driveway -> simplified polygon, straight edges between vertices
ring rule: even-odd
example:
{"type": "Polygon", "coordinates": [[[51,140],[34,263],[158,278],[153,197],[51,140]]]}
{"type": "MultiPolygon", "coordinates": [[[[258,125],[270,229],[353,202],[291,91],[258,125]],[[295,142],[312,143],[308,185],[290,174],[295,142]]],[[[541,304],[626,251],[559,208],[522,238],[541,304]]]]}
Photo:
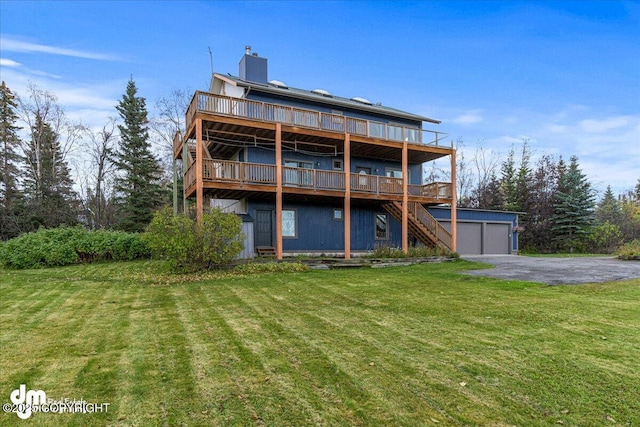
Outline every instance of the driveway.
{"type": "Polygon", "coordinates": [[[543,283],[551,285],[593,283],[640,278],[640,261],[622,261],[612,257],[587,257],[565,258],[534,257],[510,255],[470,255],[461,257],[466,260],[481,262],[496,265],[493,269],[466,271],[467,275],[486,276],[504,279],[520,280],[543,283]]]}

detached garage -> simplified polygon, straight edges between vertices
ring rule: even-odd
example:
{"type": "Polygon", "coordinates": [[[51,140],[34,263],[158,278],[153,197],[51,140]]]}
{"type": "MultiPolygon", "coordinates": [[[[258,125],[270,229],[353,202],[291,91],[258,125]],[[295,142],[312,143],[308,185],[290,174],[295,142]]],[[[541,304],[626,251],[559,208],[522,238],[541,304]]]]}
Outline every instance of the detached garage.
{"type": "MultiPolygon", "coordinates": [[[[481,210],[457,208],[457,252],[462,255],[508,254],[517,253],[518,249],[518,212],[481,210]]],[[[447,207],[429,207],[429,212],[446,228],[450,231],[451,209],[447,207]]]]}

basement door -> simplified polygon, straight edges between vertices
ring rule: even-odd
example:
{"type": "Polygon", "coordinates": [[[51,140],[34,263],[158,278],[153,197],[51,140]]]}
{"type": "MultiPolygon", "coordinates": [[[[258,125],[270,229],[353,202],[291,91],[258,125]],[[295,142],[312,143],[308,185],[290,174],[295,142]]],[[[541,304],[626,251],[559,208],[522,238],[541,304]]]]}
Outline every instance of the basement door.
{"type": "Polygon", "coordinates": [[[254,227],[255,241],[255,247],[264,246],[270,247],[274,246],[273,241],[273,210],[256,210],[255,215],[254,227]]]}

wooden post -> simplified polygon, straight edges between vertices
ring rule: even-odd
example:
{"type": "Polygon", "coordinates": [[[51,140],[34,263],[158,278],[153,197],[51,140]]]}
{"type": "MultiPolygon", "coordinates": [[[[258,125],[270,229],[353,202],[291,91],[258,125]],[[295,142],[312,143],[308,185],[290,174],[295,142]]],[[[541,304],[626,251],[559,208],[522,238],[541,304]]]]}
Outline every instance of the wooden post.
{"type": "Polygon", "coordinates": [[[198,118],[196,121],[196,158],[195,169],[196,175],[196,218],[198,223],[202,223],[202,218],[204,207],[203,184],[203,154],[202,119],[198,118]]]}
{"type": "Polygon", "coordinates": [[[457,194],[456,171],[456,152],[453,148],[451,156],[451,190],[452,194],[451,211],[451,250],[456,253],[457,250],[457,194]]]}
{"type": "Polygon", "coordinates": [[[283,257],[282,219],[282,209],[283,205],[282,198],[282,138],[281,123],[276,123],[275,157],[276,167],[276,257],[280,261],[283,257]]]}
{"type": "Polygon", "coordinates": [[[351,236],[350,229],[351,231],[350,218],[350,198],[351,200],[350,181],[350,134],[345,134],[344,147],[344,159],[343,161],[345,189],[344,206],[344,255],[345,259],[351,259],[351,236]]]}
{"type": "Polygon", "coordinates": [[[407,141],[403,141],[402,158],[402,183],[403,191],[402,214],[402,250],[404,254],[408,253],[409,242],[408,237],[408,146],[407,141]]]}
{"type": "Polygon", "coordinates": [[[188,145],[186,140],[183,145],[182,162],[183,190],[183,215],[189,215],[187,204],[186,189],[187,182],[186,181],[186,175],[188,167],[190,166],[188,160],[188,145]]]}
{"type": "Polygon", "coordinates": [[[172,161],[173,171],[173,209],[174,215],[177,215],[178,211],[178,199],[177,178],[177,167],[176,160],[174,157],[172,161]]]}

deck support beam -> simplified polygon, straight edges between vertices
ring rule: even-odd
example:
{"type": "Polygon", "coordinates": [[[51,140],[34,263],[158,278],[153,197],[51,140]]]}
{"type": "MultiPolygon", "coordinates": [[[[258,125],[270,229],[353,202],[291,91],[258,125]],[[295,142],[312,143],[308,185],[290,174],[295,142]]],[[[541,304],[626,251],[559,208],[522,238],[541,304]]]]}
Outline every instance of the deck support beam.
{"type": "Polygon", "coordinates": [[[202,122],[202,118],[196,118],[195,122],[196,130],[196,162],[195,166],[196,182],[196,218],[198,223],[201,225],[204,208],[203,178],[203,145],[202,122]]]}
{"type": "Polygon", "coordinates": [[[188,215],[189,214],[187,206],[187,194],[186,183],[187,185],[186,176],[187,170],[189,166],[188,154],[189,156],[188,145],[186,141],[183,144],[182,152],[183,150],[181,162],[183,182],[182,192],[183,198],[183,215],[188,215]]]}
{"type": "Polygon", "coordinates": [[[404,141],[402,151],[402,189],[403,193],[402,212],[402,250],[404,254],[408,253],[409,242],[408,235],[408,145],[406,141],[404,141]]]}
{"type": "Polygon", "coordinates": [[[276,258],[281,261],[283,257],[282,219],[283,198],[282,183],[282,128],[281,123],[276,123],[275,148],[276,178],[276,222],[275,226],[276,230],[276,258]]]}
{"type": "Polygon", "coordinates": [[[456,173],[457,169],[456,160],[456,152],[454,149],[451,154],[451,191],[452,195],[451,210],[451,250],[456,253],[457,250],[457,192],[456,173]]]}
{"type": "Polygon", "coordinates": [[[177,183],[178,179],[177,174],[177,159],[173,157],[172,161],[173,183],[172,181],[173,199],[173,211],[174,215],[178,215],[178,192],[177,183]]]}
{"type": "Polygon", "coordinates": [[[345,177],[344,179],[345,185],[344,210],[344,255],[345,259],[351,259],[351,241],[350,208],[351,195],[350,174],[350,134],[345,134],[344,147],[344,154],[343,165],[345,177]]]}

